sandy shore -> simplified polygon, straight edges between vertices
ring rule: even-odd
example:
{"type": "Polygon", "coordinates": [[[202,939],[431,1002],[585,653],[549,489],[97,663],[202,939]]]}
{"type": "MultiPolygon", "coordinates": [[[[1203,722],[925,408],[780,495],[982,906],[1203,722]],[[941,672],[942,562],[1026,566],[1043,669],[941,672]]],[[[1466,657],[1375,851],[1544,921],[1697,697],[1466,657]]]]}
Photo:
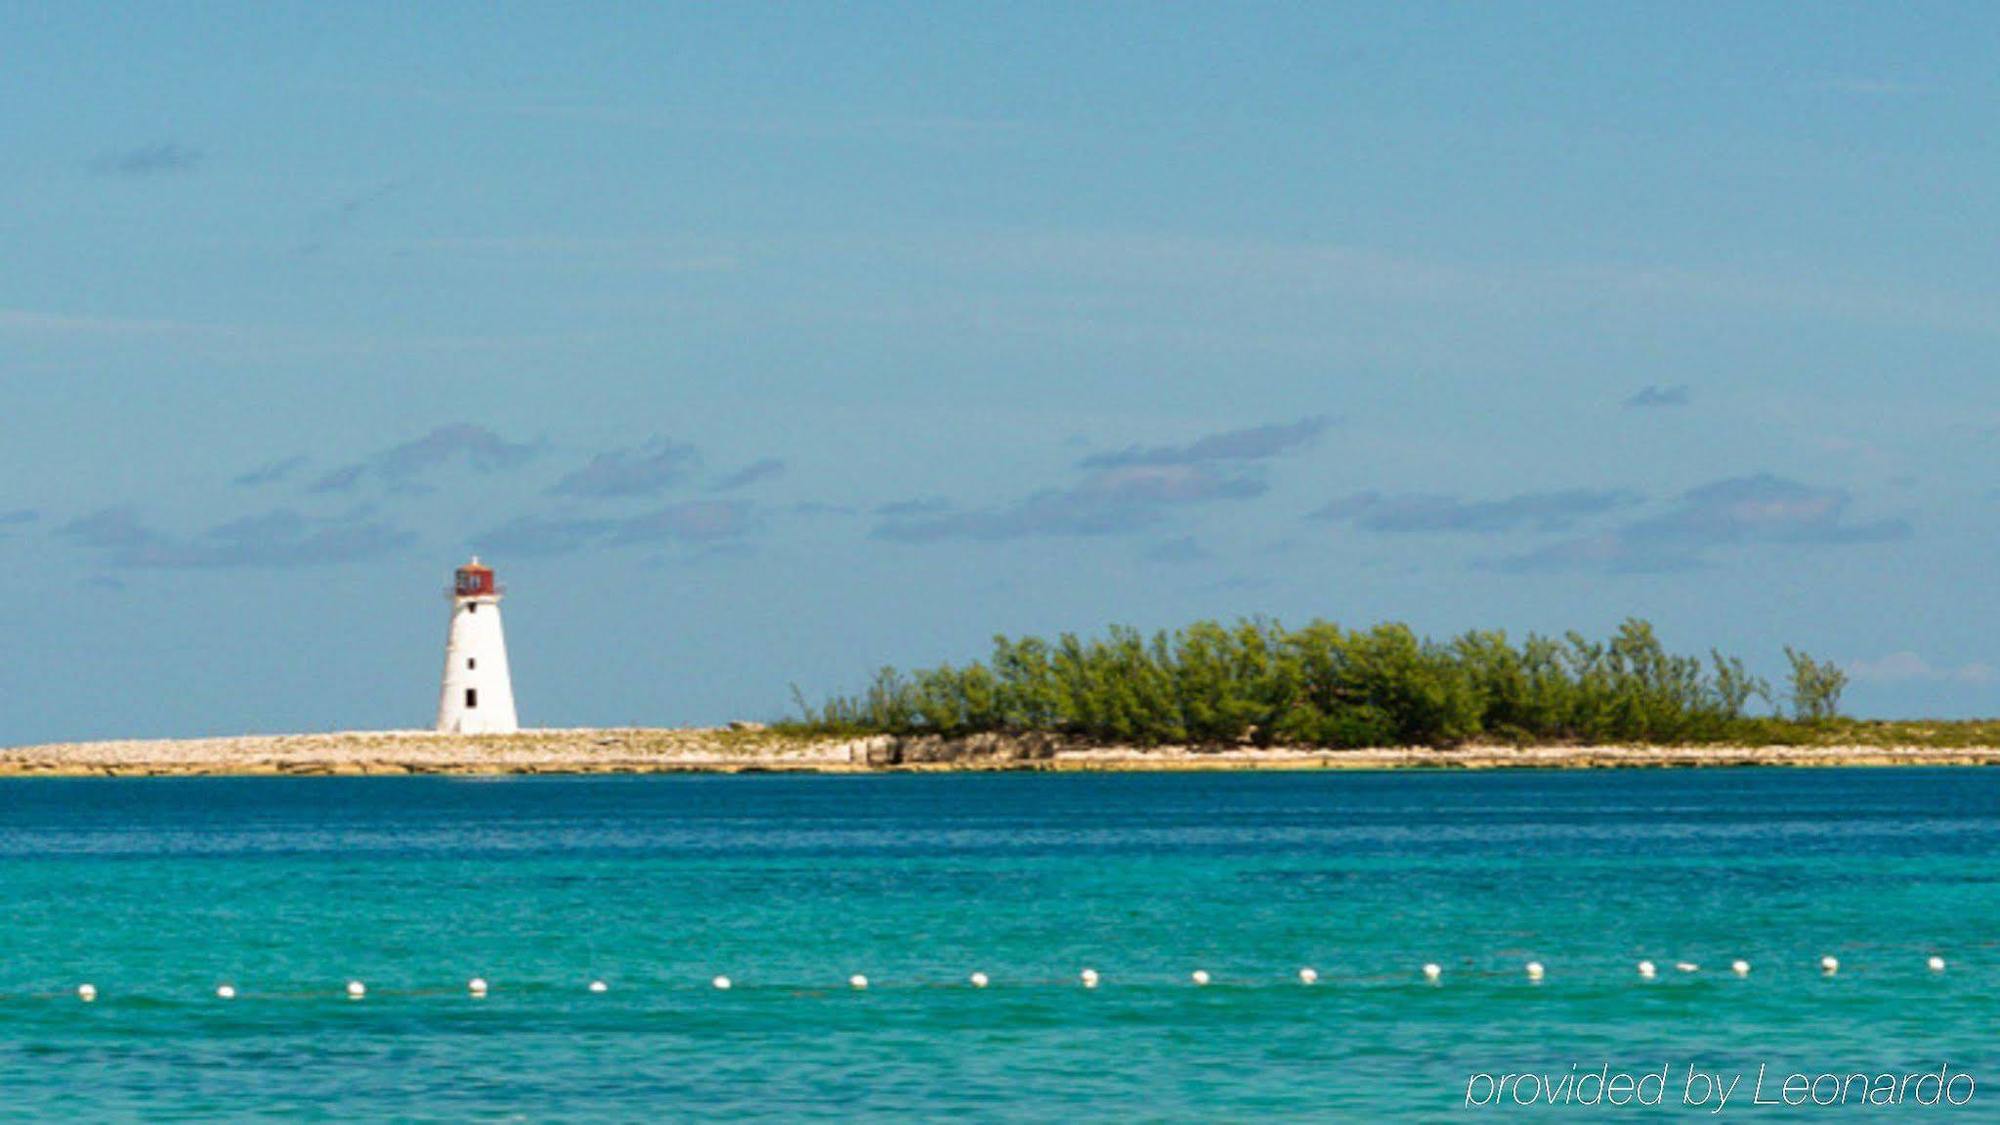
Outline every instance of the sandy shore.
{"type": "Polygon", "coordinates": [[[1472,746],[1443,750],[1392,748],[1332,752],[1243,748],[1076,746],[1045,738],[987,736],[951,741],[881,737],[847,740],[800,738],[756,729],[569,729],[480,736],[441,735],[424,730],[52,744],[0,749],[0,776],[519,774],[788,771],[828,773],[971,770],[1185,770],[1453,768],[1458,769],[1791,766],[2000,765],[2000,747],[1951,748],[1850,746],[1748,747],[1716,746],[1472,746]]]}

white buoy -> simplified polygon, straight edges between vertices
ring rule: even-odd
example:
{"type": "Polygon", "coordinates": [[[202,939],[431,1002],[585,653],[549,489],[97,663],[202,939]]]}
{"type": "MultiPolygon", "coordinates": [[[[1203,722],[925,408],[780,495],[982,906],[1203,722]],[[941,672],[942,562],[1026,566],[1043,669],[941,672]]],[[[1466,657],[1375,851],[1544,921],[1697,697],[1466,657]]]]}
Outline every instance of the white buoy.
{"type": "Polygon", "coordinates": [[[858,989],[866,989],[869,985],[868,979],[865,975],[859,974],[855,974],[850,977],[848,982],[851,988],[858,989]]]}
{"type": "Polygon", "coordinates": [[[1545,967],[1539,961],[1531,961],[1525,966],[1527,977],[1532,981],[1541,981],[1545,976],[1545,967]]]}
{"type": "Polygon", "coordinates": [[[1638,973],[1644,979],[1654,979],[1657,974],[1657,967],[1651,960],[1642,960],[1636,964],[1638,973]]]}
{"type": "Polygon", "coordinates": [[[474,997],[485,997],[490,989],[488,983],[485,979],[475,977],[468,981],[467,985],[469,994],[474,997]]]}
{"type": "Polygon", "coordinates": [[[1191,979],[1194,984],[1198,986],[1205,986],[1211,983],[1211,976],[1204,970],[1195,970],[1191,975],[1191,979]]]}
{"type": "Polygon", "coordinates": [[[1434,963],[1426,963],[1422,968],[1422,972],[1427,981],[1436,982],[1441,978],[1441,967],[1434,963]]]}
{"type": "Polygon", "coordinates": [[[1694,973],[1699,971],[1699,965],[1695,963],[1684,961],[1676,963],[1675,967],[1677,971],[1684,973],[1694,973]]]}
{"type": "Polygon", "coordinates": [[[1945,959],[1940,956],[1933,955],[1928,958],[1927,965],[1932,972],[1941,972],[1945,970],[1946,966],[1945,959]]]}
{"type": "Polygon", "coordinates": [[[1310,967],[1303,967],[1298,972],[1298,977],[1302,984],[1309,985],[1315,984],[1319,979],[1316,971],[1310,967]]]}
{"type": "Polygon", "coordinates": [[[1821,957],[1820,963],[1820,967],[1823,973],[1827,975],[1832,975],[1837,973],[1840,966],[1838,959],[1830,955],[1821,957]]]}
{"type": "Polygon", "coordinates": [[[366,987],[362,982],[355,980],[347,983],[345,987],[346,995],[351,999],[358,1000],[363,998],[366,993],[366,987]]]}
{"type": "Polygon", "coordinates": [[[733,988],[733,983],[729,977],[725,975],[719,975],[713,978],[712,983],[713,988],[725,991],[733,988]]]}
{"type": "Polygon", "coordinates": [[[97,997],[97,991],[94,985],[86,982],[78,986],[76,990],[78,998],[83,1002],[94,1002],[97,997]]]}
{"type": "Polygon", "coordinates": [[[1094,969],[1084,968],[1080,974],[1080,979],[1083,987],[1093,989],[1098,987],[1100,979],[1098,974],[1094,969]]]}
{"type": "Polygon", "coordinates": [[[603,980],[592,980],[588,986],[588,990],[593,993],[604,993],[608,991],[608,986],[603,980]]]}
{"type": "Polygon", "coordinates": [[[237,995],[237,990],[231,985],[227,984],[223,984],[216,987],[215,994],[219,999],[230,1000],[235,999],[237,995]]]}
{"type": "Polygon", "coordinates": [[[975,971],[970,975],[969,980],[970,984],[976,988],[987,988],[990,982],[988,975],[983,972],[975,971]]]}
{"type": "Polygon", "coordinates": [[[1733,973],[1739,977],[1747,977],[1751,970],[1750,964],[1747,960],[1737,959],[1732,962],[1731,967],[1733,973]]]}

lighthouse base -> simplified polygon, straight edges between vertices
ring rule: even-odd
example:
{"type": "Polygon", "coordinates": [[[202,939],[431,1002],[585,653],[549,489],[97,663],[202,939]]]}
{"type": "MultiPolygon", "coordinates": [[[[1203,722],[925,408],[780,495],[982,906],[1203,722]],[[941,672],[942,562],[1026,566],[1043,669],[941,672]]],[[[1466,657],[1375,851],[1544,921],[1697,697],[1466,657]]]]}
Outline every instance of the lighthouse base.
{"type": "Polygon", "coordinates": [[[497,593],[454,597],[435,729],[442,734],[510,734],[519,730],[497,593]]]}

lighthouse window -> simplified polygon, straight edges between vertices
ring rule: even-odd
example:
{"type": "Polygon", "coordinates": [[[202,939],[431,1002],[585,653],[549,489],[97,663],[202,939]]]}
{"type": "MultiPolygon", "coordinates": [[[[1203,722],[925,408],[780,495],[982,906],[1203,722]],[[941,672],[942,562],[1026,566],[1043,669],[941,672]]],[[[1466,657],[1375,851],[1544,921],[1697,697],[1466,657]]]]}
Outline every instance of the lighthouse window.
{"type": "Polygon", "coordinates": [[[468,658],[466,664],[467,669],[470,670],[476,669],[476,658],[468,658]]]}
{"type": "Polygon", "coordinates": [[[470,604],[466,607],[468,613],[476,613],[479,604],[475,602],[470,604]]]}
{"type": "Polygon", "coordinates": [[[477,705],[477,689],[468,688],[465,692],[465,707],[468,709],[476,709],[477,705]]]}

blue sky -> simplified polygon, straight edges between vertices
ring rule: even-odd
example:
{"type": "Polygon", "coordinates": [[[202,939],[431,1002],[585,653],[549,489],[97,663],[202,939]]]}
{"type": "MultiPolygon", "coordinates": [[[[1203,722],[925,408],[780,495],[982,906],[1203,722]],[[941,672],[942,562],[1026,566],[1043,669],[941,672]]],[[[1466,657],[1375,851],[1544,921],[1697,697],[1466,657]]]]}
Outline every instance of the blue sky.
{"type": "Polygon", "coordinates": [[[980,656],[991,634],[1176,624],[1202,616],[1603,632],[1629,613],[1653,618],[1674,647],[1736,651],[1774,673],[1786,642],[1853,666],[1852,710],[1879,715],[2000,713],[1990,602],[2000,501],[2000,20],[1987,5],[1078,5],[272,5],[0,7],[0,741],[425,725],[433,706],[449,568],[474,549],[501,568],[522,718],[533,725],[680,724],[778,713],[790,695],[856,687],[872,668],[980,656]]]}

